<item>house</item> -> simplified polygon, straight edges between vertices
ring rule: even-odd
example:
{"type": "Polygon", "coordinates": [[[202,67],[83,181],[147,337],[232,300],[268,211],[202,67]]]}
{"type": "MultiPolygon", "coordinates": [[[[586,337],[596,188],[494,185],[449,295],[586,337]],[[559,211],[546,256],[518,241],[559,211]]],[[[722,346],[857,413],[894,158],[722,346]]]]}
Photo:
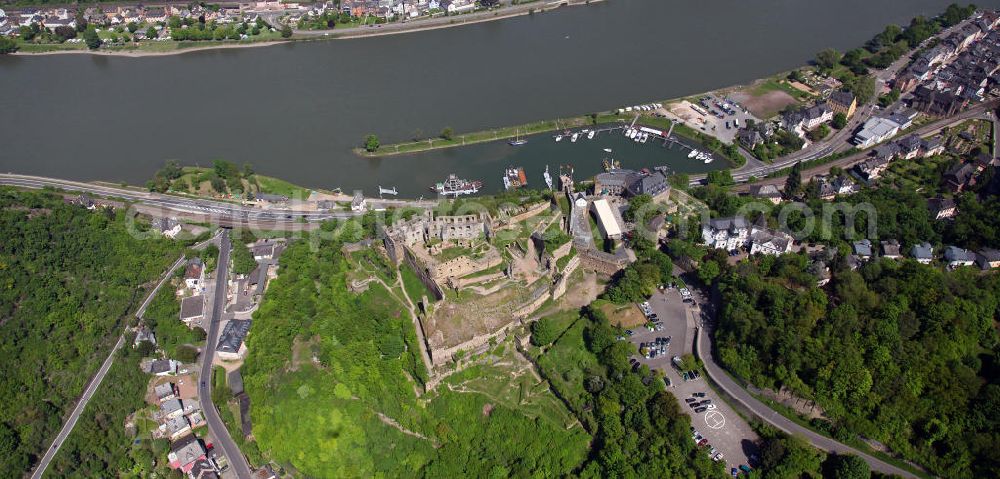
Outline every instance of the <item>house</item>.
{"type": "Polygon", "coordinates": [[[351,206],[351,212],[364,212],[367,208],[367,202],[361,191],[357,191],[352,201],[351,206]]]}
{"type": "Polygon", "coordinates": [[[891,161],[901,154],[901,148],[899,144],[895,143],[884,143],[875,147],[872,154],[875,158],[884,159],[891,161]]]}
{"type": "Polygon", "coordinates": [[[188,477],[192,479],[217,479],[220,477],[216,468],[212,460],[206,458],[195,461],[188,472],[188,477]]]}
{"type": "Polygon", "coordinates": [[[137,328],[135,338],[133,344],[134,348],[139,346],[143,342],[148,342],[155,346],[156,344],[156,339],[154,333],[144,325],[137,328]]]}
{"type": "Polygon", "coordinates": [[[775,185],[755,185],[750,187],[749,194],[754,197],[767,200],[774,204],[779,204],[782,200],[782,194],[775,185]]]}
{"type": "Polygon", "coordinates": [[[929,264],[933,259],[933,248],[928,242],[924,242],[911,248],[911,257],[923,264],[929,264]]]}
{"type": "Polygon", "coordinates": [[[193,429],[206,425],[207,423],[202,412],[199,410],[190,413],[186,416],[193,429]]]}
{"type": "Polygon", "coordinates": [[[953,246],[949,246],[945,248],[944,257],[948,265],[948,267],[953,269],[963,266],[970,266],[975,263],[976,258],[975,254],[969,250],[953,246]]]}
{"type": "Polygon", "coordinates": [[[974,163],[967,163],[961,162],[948,169],[945,173],[944,179],[951,190],[956,193],[961,191],[976,184],[976,175],[979,173],[978,168],[974,163]]]}
{"type": "Polygon", "coordinates": [[[897,259],[897,260],[902,258],[901,249],[901,244],[896,240],[894,239],[892,240],[881,241],[881,252],[883,258],[893,259],[897,259]]]}
{"type": "Polygon", "coordinates": [[[839,176],[831,180],[824,178],[818,179],[819,183],[819,198],[825,200],[831,200],[840,195],[848,195],[857,192],[857,185],[844,176],[839,176]]]}
{"type": "Polygon", "coordinates": [[[669,194],[670,188],[666,176],[661,172],[645,173],[624,169],[617,169],[595,175],[594,182],[594,194],[632,197],[645,194],[655,197],[662,197],[669,194]]]}
{"type": "Polygon", "coordinates": [[[187,473],[191,471],[195,462],[206,459],[205,450],[199,439],[193,436],[189,436],[171,445],[171,450],[168,455],[169,466],[173,469],[177,469],[187,473]]]}
{"type": "Polygon", "coordinates": [[[884,171],[888,168],[890,161],[889,159],[881,158],[876,157],[865,161],[858,164],[852,171],[853,175],[870,186],[873,181],[879,178],[884,171]]]}
{"type": "Polygon", "coordinates": [[[790,252],[793,244],[793,238],[786,234],[761,227],[755,226],[752,230],[749,238],[751,255],[755,254],[770,255],[776,256],[790,252]]]}
{"type": "Polygon", "coordinates": [[[176,374],[178,364],[176,361],[167,359],[168,360],[154,360],[149,365],[149,373],[158,376],[163,376],[176,374]]]}
{"type": "Polygon", "coordinates": [[[617,209],[611,207],[607,199],[602,198],[592,201],[590,207],[591,213],[593,214],[600,230],[602,234],[606,239],[615,240],[621,239],[623,235],[624,223],[617,209]]]}
{"type": "Polygon", "coordinates": [[[164,401],[160,406],[160,416],[167,419],[179,417],[183,415],[184,409],[183,401],[176,398],[175,398],[164,401]]]}
{"type": "Polygon", "coordinates": [[[944,152],[944,146],[939,136],[934,137],[929,139],[922,140],[922,146],[923,156],[931,156],[938,155],[944,152]]]}
{"type": "Polygon", "coordinates": [[[162,403],[162,402],[176,398],[176,391],[173,384],[169,382],[164,382],[154,387],[154,393],[158,401],[162,403]]]}
{"type": "Polygon", "coordinates": [[[737,131],[737,138],[738,142],[747,148],[747,149],[752,150],[758,145],[765,143],[766,139],[762,133],[755,128],[747,127],[743,127],[737,131]]]}
{"type": "Polygon", "coordinates": [[[244,358],[247,350],[245,340],[251,325],[251,320],[236,320],[234,319],[227,322],[220,336],[216,350],[219,358],[225,360],[238,360],[244,358]]]}
{"type": "Polygon", "coordinates": [[[265,465],[251,474],[251,479],[277,479],[277,476],[273,470],[270,465],[265,465]]]}
{"type": "Polygon", "coordinates": [[[976,264],[983,270],[1000,267],[1000,251],[992,248],[985,248],[976,253],[976,264]]]}
{"type": "Polygon", "coordinates": [[[899,130],[899,125],[891,120],[884,118],[876,117],[870,119],[864,123],[861,130],[855,134],[853,140],[856,145],[861,148],[868,148],[884,141],[895,135],[899,130]]]}
{"type": "Polygon", "coordinates": [[[932,217],[937,220],[952,218],[956,215],[957,211],[956,203],[952,199],[946,198],[932,198],[928,200],[928,208],[932,217]]]}
{"type": "Polygon", "coordinates": [[[180,320],[190,327],[200,324],[205,314],[205,303],[204,296],[198,295],[183,298],[181,302],[180,315],[180,320]]]}
{"type": "Polygon", "coordinates": [[[914,135],[909,135],[899,140],[896,144],[899,148],[900,159],[913,159],[920,155],[922,149],[923,143],[922,139],[917,135],[913,134],[914,135]]]}
{"type": "Polygon", "coordinates": [[[859,258],[863,260],[867,260],[871,258],[873,254],[872,247],[872,242],[868,239],[861,239],[863,240],[852,242],[852,249],[855,255],[859,258]]]}
{"type": "Polygon", "coordinates": [[[163,425],[166,436],[173,441],[191,432],[191,426],[187,419],[184,416],[170,417],[163,425]]]}
{"type": "Polygon", "coordinates": [[[268,259],[275,259],[279,257],[283,249],[281,242],[276,242],[266,239],[265,239],[253,244],[250,249],[253,255],[255,260],[259,262],[268,259]]]}
{"type": "Polygon", "coordinates": [[[834,113],[832,109],[826,104],[819,104],[806,109],[804,112],[804,116],[802,124],[802,128],[805,130],[811,130],[826,122],[831,121],[834,113]]]}
{"type": "Polygon", "coordinates": [[[703,227],[702,232],[702,236],[704,241],[707,246],[729,251],[744,247],[747,243],[750,233],[750,225],[744,217],[740,216],[710,219],[703,227]]]}
{"type": "Polygon", "coordinates": [[[205,274],[204,265],[199,258],[194,258],[189,261],[185,269],[184,277],[185,285],[188,289],[195,290],[200,290],[203,286],[205,274]]]}
{"type": "Polygon", "coordinates": [[[857,105],[856,97],[848,91],[839,90],[831,93],[828,99],[827,104],[834,114],[837,113],[844,113],[847,118],[850,118],[855,112],[857,105]]]}

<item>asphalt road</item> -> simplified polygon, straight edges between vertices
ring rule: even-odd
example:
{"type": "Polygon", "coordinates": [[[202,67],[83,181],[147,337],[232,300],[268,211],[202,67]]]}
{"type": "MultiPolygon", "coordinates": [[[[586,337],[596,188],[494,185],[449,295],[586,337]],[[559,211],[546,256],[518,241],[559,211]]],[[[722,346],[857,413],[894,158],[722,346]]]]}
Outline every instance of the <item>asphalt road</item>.
{"type": "Polygon", "coordinates": [[[202,368],[199,380],[198,394],[202,405],[209,431],[214,439],[214,447],[220,448],[227,458],[230,465],[238,478],[245,479],[250,477],[251,471],[247,461],[234,441],[211,400],[212,374],[212,364],[217,343],[219,324],[225,307],[228,278],[229,259],[231,247],[228,231],[224,231],[220,238],[219,257],[217,263],[217,272],[212,314],[209,321],[206,339],[206,345],[202,354],[202,368]]]}
{"type": "MultiPolygon", "coordinates": [[[[811,430],[798,424],[775,411],[754,397],[733,379],[728,374],[715,360],[710,325],[702,324],[700,331],[696,333],[695,345],[698,357],[702,360],[707,374],[715,384],[743,406],[764,421],[788,434],[803,438],[816,447],[825,451],[840,454],[851,454],[862,458],[868,463],[872,470],[907,478],[916,478],[914,474],[811,430]]],[[[715,315],[714,308],[706,308],[714,321],[715,315]]]]}
{"type": "MultiPolygon", "coordinates": [[[[32,479],[37,479],[41,478],[51,461],[74,428],[80,416],[109,371],[116,354],[124,344],[125,332],[124,330],[110,353],[94,376],[85,388],[84,392],[53,442],[47,450],[31,475],[32,479]]],[[[185,261],[182,255],[161,278],[158,284],[152,289],[136,312],[136,317],[141,318],[149,304],[160,288],[185,261]]]]}
{"type": "MultiPolygon", "coordinates": [[[[110,198],[119,198],[137,203],[149,208],[157,209],[161,215],[199,215],[223,226],[251,226],[263,229],[277,229],[300,228],[305,224],[315,224],[332,219],[346,219],[358,216],[362,213],[350,211],[337,211],[323,212],[278,208],[266,210],[236,203],[173,195],[59,179],[17,174],[0,174],[0,184],[26,188],[40,189],[46,187],[110,198]]],[[[393,207],[407,206],[422,207],[435,207],[438,201],[430,200],[410,200],[369,198],[368,202],[370,206],[393,207]]]]}
{"type": "MultiPolygon", "coordinates": [[[[996,121],[989,111],[1000,105],[1000,100],[994,100],[978,105],[955,116],[935,121],[914,130],[909,133],[924,136],[934,134],[947,127],[953,126],[970,119],[979,119],[996,121]]],[[[828,173],[831,168],[838,167],[846,169],[871,157],[871,152],[867,150],[810,168],[806,168],[802,172],[803,181],[815,176],[828,173]]],[[[754,185],[770,185],[783,186],[786,180],[786,176],[764,179],[751,183],[754,185]]],[[[739,185],[733,188],[733,192],[747,192],[751,184],[747,183],[739,185]]],[[[770,171],[777,171],[776,167],[770,171]]]]}

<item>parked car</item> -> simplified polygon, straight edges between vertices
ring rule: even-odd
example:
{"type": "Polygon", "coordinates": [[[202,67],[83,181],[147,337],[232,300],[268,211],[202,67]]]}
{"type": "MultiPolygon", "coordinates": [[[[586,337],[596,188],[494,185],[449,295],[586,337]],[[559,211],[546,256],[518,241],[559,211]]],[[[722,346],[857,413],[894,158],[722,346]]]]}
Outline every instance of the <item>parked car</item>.
{"type": "Polygon", "coordinates": [[[743,464],[742,463],[739,467],[740,470],[749,475],[751,471],[752,470],[750,466],[743,464]]]}
{"type": "Polygon", "coordinates": [[[706,411],[706,408],[704,407],[698,407],[693,410],[697,413],[701,413],[706,411]]]}
{"type": "Polygon", "coordinates": [[[700,447],[706,446],[709,442],[707,438],[704,438],[700,441],[699,441],[697,445],[700,447]]]}
{"type": "Polygon", "coordinates": [[[734,477],[738,477],[739,473],[738,469],[734,467],[735,468],[731,468],[731,476],[734,477]]]}
{"type": "Polygon", "coordinates": [[[710,399],[706,399],[700,402],[701,405],[705,405],[712,404],[712,400],[710,399]]]}
{"type": "Polygon", "coordinates": [[[697,397],[704,398],[706,395],[706,393],[702,392],[698,392],[696,393],[692,393],[693,397],[697,397]]]}
{"type": "Polygon", "coordinates": [[[697,401],[697,399],[693,398],[686,398],[684,399],[686,403],[690,403],[689,404],[697,401]]]}
{"type": "Polygon", "coordinates": [[[718,462],[722,460],[724,456],[721,452],[713,456],[713,461],[718,462]]]}

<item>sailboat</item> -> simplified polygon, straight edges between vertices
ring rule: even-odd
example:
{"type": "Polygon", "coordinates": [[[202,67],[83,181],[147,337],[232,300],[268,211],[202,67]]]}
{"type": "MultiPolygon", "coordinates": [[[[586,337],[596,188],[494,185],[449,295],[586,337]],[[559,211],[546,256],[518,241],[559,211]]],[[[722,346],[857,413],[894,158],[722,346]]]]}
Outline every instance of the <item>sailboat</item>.
{"type": "Polygon", "coordinates": [[[546,166],[543,175],[544,180],[546,184],[550,190],[553,188],[553,181],[551,176],[549,172],[549,168],[547,164],[546,166]]]}
{"type": "Polygon", "coordinates": [[[516,133],[515,139],[508,142],[509,145],[514,146],[518,146],[523,145],[527,143],[527,139],[521,139],[519,136],[519,130],[517,130],[516,133]]]}

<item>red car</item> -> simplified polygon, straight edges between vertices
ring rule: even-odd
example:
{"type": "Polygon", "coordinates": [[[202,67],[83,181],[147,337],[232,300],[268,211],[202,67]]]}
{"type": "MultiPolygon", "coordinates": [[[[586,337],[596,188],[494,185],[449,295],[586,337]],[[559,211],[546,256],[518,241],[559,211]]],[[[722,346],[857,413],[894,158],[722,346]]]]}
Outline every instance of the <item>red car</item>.
{"type": "Polygon", "coordinates": [[[709,442],[707,438],[704,438],[697,444],[698,446],[703,447],[707,445],[708,445],[709,442]]]}

